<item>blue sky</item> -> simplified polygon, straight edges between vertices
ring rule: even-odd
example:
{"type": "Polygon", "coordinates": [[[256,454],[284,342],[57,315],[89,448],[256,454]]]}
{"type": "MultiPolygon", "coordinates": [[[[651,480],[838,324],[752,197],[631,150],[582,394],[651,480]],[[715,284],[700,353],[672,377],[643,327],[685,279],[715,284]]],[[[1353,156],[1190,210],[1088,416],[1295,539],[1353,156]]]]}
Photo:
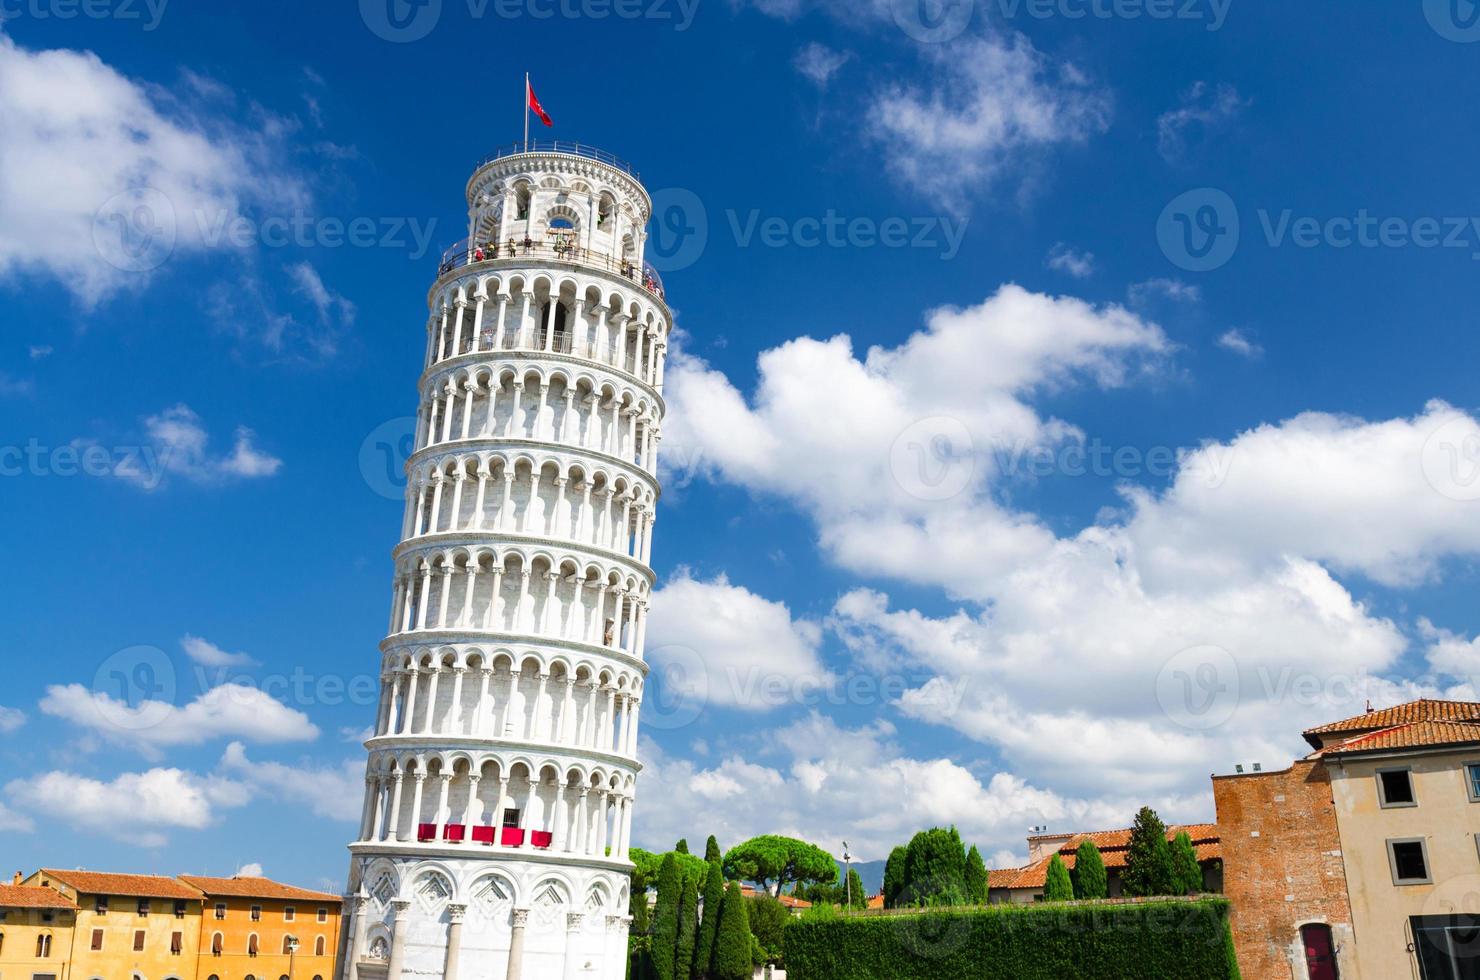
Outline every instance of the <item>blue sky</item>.
{"type": "Polygon", "coordinates": [[[1177,821],[1212,819],[1207,774],[1241,762],[1286,763],[1304,726],[1420,695],[1472,698],[1480,451],[1475,385],[1480,195],[1465,163],[1480,147],[1467,102],[1480,62],[1474,31],[1445,3],[1144,3],[984,0],[925,11],[901,0],[431,3],[397,33],[376,4],[130,4],[0,3],[0,405],[9,560],[0,565],[11,681],[0,694],[0,861],[226,874],[245,864],[312,884],[338,881],[360,803],[361,732],[374,711],[361,695],[385,621],[401,502],[387,458],[411,413],[436,252],[464,235],[463,186],[478,160],[521,135],[520,77],[528,69],[561,137],[631,159],[660,207],[652,247],[684,335],[670,366],[651,657],[667,708],[646,705],[636,844],[784,831],[875,859],[920,827],[953,822],[998,865],[1013,861],[1030,824],[1068,830],[1123,825],[1143,801],[1177,821]],[[163,199],[170,248],[125,250],[116,217],[163,199]]]}

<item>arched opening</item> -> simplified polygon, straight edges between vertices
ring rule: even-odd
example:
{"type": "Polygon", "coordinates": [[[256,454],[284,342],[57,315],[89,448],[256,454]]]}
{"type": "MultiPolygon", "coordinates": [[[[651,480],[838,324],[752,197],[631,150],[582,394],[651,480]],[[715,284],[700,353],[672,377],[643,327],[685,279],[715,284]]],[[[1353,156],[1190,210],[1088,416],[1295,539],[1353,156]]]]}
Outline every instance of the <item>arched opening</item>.
{"type": "Polygon", "coordinates": [[[1339,980],[1339,976],[1332,931],[1329,925],[1321,923],[1312,923],[1301,927],[1301,937],[1304,950],[1308,977],[1312,980],[1339,980]]]}

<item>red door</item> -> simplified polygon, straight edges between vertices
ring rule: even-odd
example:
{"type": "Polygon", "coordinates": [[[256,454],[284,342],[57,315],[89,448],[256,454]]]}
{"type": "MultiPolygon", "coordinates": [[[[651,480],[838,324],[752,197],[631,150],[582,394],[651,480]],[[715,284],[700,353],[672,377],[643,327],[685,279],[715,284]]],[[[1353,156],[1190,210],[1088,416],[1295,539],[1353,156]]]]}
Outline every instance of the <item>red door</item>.
{"type": "Polygon", "coordinates": [[[1311,924],[1302,927],[1301,933],[1305,952],[1308,976],[1312,980],[1339,980],[1331,928],[1323,924],[1311,924]]]}

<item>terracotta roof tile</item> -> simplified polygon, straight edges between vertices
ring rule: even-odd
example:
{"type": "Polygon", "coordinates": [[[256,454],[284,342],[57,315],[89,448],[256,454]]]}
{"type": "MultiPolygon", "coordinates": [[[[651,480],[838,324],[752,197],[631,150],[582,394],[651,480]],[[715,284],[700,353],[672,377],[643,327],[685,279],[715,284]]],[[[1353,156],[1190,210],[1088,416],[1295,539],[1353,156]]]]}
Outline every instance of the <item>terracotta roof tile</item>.
{"type": "Polygon", "coordinates": [[[1321,748],[1321,735],[1364,732],[1427,721],[1469,721],[1480,722],[1480,703],[1422,699],[1384,709],[1373,711],[1307,730],[1303,734],[1312,747],[1321,748]]]}
{"type": "Polygon", "coordinates": [[[47,887],[12,885],[0,885],[0,908],[78,909],[76,903],[72,900],[54,889],[47,887]]]}
{"type": "Polygon", "coordinates": [[[274,900],[340,903],[342,897],[329,893],[304,889],[259,877],[240,877],[226,878],[186,875],[180,875],[179,879],[209,897],[238,897],[274,900]]]}
{"type": "Polygon", "coordinates": [[[148,898],[200,900],[202,896],[199,891],[173,878],[148,875],[105,873],[75,870],[42,869],[41,873],[44,877],[53,879],[76,890],[80,893],[148,898]]]}
{"type": "Polygon", "coordinates": [[[1321,754],[1350,754],[1410,748],[1421,748],[1480,743],[1480,722],[1441,720],[1426,720],[1363,733],[1326,747],[1321,754]]]}
{"type": "MultiPolygon", "coordinates": [[[[1074,869],[1077,847],[1085,840],[1093,841],[1100,851],[1107,871],[1126,867],[1131,829],[1076,834],[1062,844],[1057,853],[1068,870],[1074,869]]],[[[1045,885],[1048,866],[1054,856],[1050,854],[1038,861],[1020,868],[989,871],[989,888],[1021,889],[1040,888],[1045,885]]],[[[1215,824],[1173,826],[1167,827],[1167,840],[1172,840],[1181,832],[1187,832],[1192,841],[1199,862],[1221,859],[1221,841],[1215,824]]]]}

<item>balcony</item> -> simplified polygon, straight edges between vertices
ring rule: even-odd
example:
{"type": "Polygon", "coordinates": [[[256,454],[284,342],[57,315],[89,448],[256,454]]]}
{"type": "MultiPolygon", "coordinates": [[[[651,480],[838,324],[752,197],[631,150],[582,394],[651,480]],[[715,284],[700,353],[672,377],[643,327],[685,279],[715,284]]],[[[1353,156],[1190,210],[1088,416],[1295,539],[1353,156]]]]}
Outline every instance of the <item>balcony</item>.
{"type": "Polygon", "coordinates": [[[604,150],[579,142],[556,140],[530,140],[500,147],[476,165],[475,171],[502,158],[530,153],[556,153],[581,157],[599,162],[619,170],[640,181],[640,176],[629,163],[604,150]]]}
{"type": "Polygon", "coordinates": [[[631,262],[576,245],[572,239],[558,236],[550,242],[536,241],[526,238],[520,241],[508,240],[502,243],[459,241],[443,252],[439,266],[439,277],[457,269],[495,265],[512,260],[531,259],[543,262],[598,269],[624,277],[662,301],[665,295],[662,278],[650,263],[644,262],[640,270],[631,262]]]}

